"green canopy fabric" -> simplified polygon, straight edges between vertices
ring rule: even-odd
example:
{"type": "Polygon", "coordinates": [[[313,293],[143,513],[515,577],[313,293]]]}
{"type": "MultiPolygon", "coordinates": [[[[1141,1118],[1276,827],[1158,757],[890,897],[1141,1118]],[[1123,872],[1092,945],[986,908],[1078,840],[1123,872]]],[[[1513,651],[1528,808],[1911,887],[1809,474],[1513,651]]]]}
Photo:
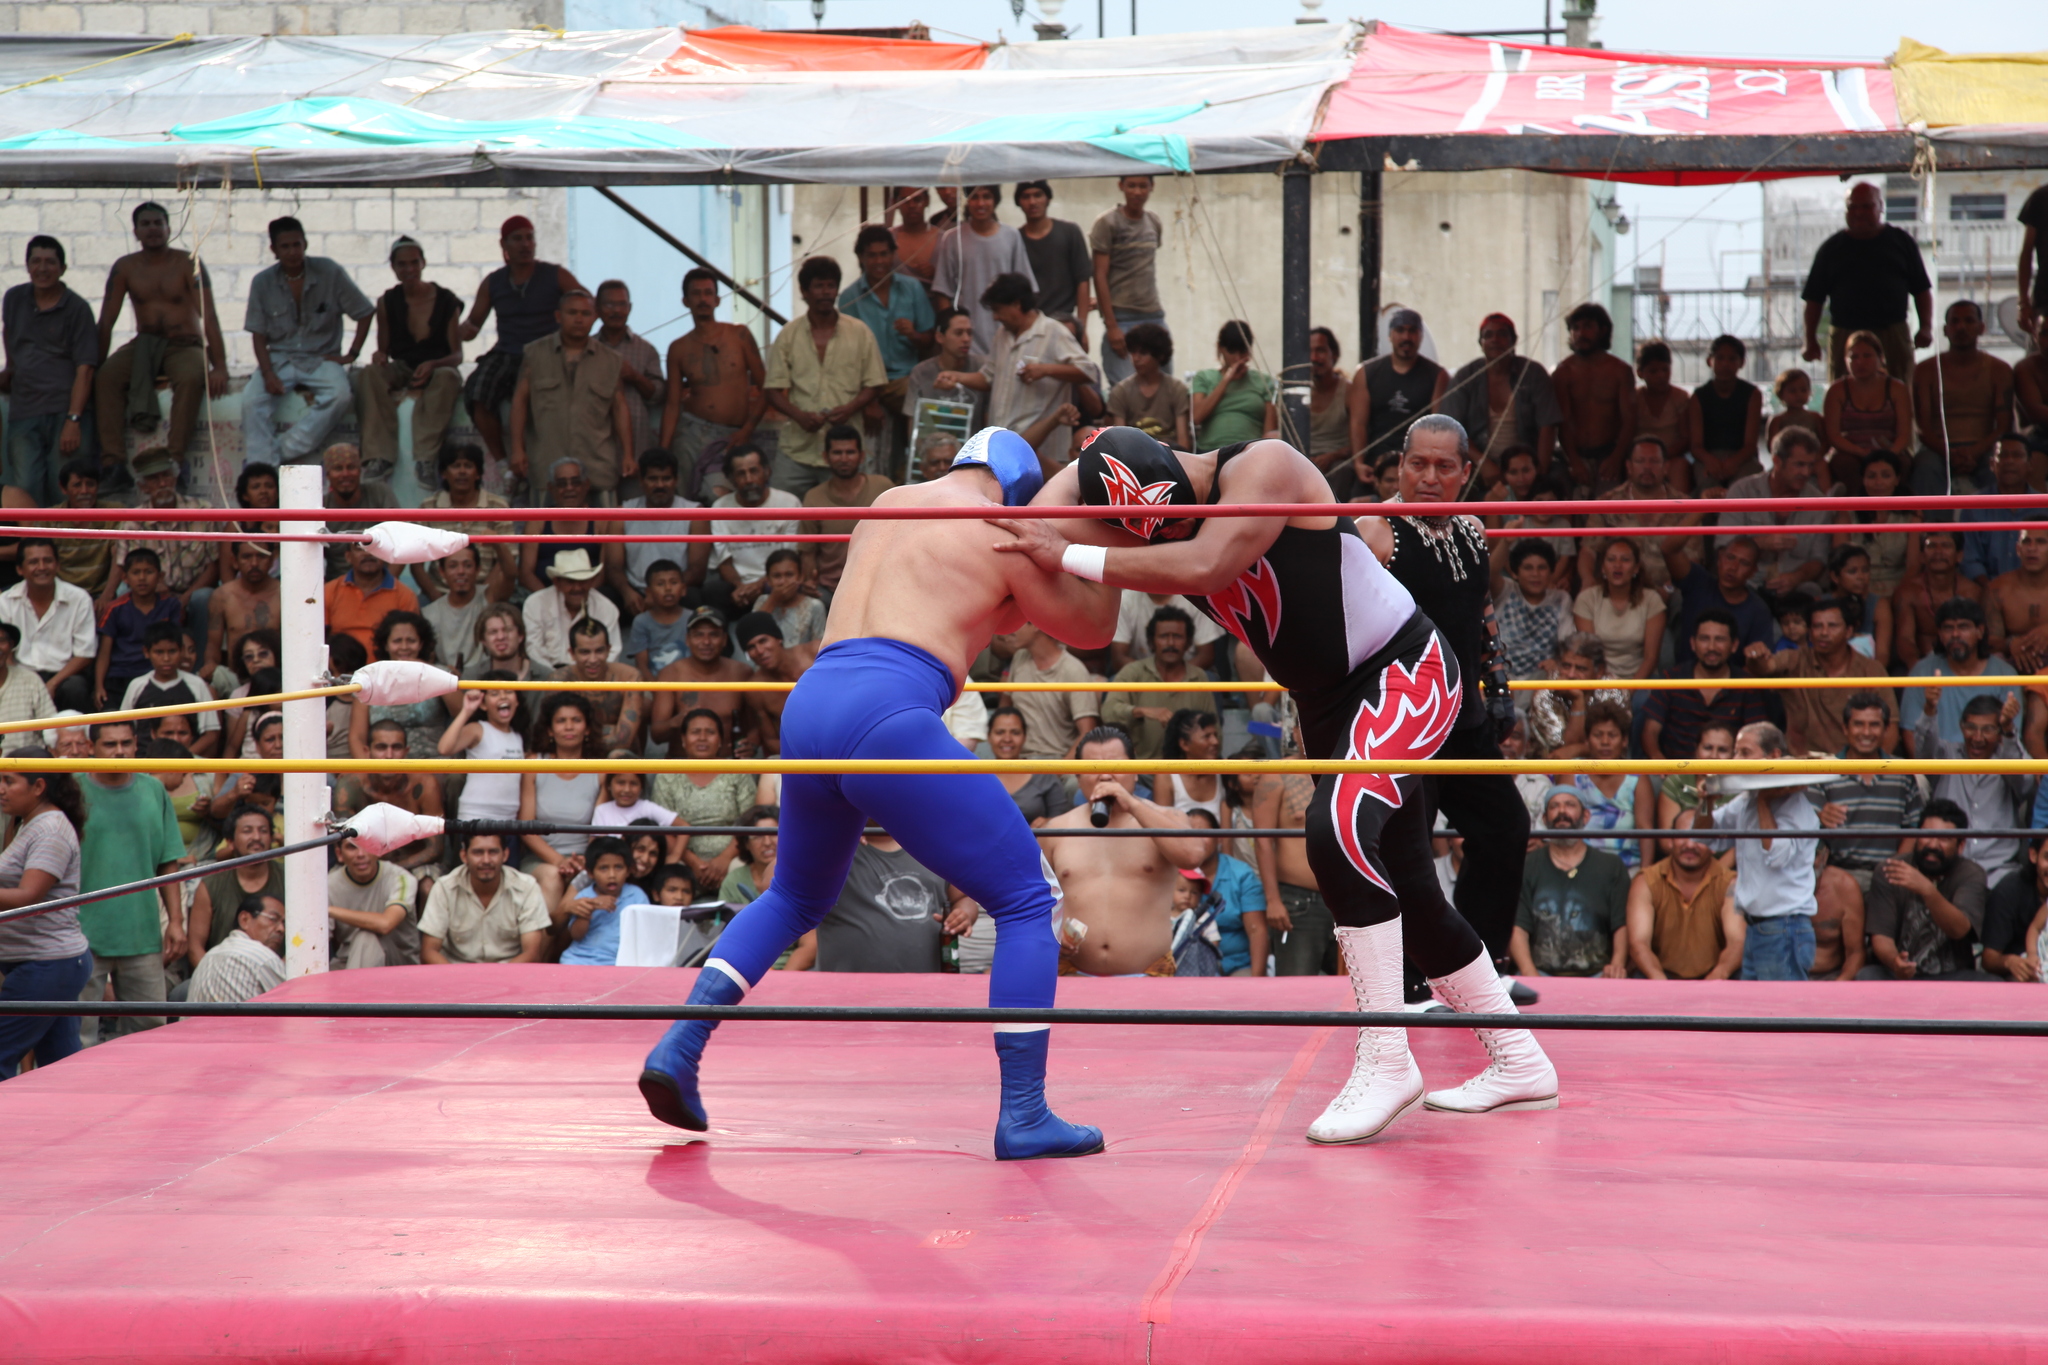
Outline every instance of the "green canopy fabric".
{"type": "Polygon", "coordinates": [[[655,122],[586,114],[573,117],[474,121],[446,117],[371,99],[311,98],[290,101],[226,118],[172,126],[170,136],[184,142],[238,144],[261,148],[324,149],[344,145],[384,147],[478,145],[512,149],[559,150],[700,148],[708,144],[655,122]]]}

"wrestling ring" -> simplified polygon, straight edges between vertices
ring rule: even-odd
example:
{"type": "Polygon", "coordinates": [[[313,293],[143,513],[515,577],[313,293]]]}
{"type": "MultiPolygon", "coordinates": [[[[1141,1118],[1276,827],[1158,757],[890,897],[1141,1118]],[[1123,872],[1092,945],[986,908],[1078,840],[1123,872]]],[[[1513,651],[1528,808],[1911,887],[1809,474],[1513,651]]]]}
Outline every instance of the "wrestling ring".
{"type": "MultiPolygon", "coordinates": [[[[525,965],[326,972],[325,849],[345,835],[328,820],[324,773],[373,771],[1102,771],[1103,762],[808,764],[791,761],[378,762],[325,758],[327,699],[401,685],[391,669],[328,682],[319,620],[320,543],[349,537],[283,535],[285,692],[205,706],[277,706],[286,713],[285,758],[235,766],[284,775],[288,984],[244,1006],[0,1003],[0,1012],[186,1016],[0,1084],[14,1175],[0,1222],[10,1360],[65,1360],[976,1362],[1672,1361],[1890,1361],[2027,1358],[2048,1322],[2038,1300],[2048,1188],[2036,1154],[2045,995],[2011,986],[1546,980],[1530,1014],[1565,1083],[1554,1112],[1416,1115],[1363,1147],[1314,1147],[1299,1136],[1348,1071],[1349,1029],[1370,1021],[1403,1025],[1431,1082],[1483,1066],[1470,1015],[1359,1016],[1341,977],[1062,981],[1056,1011],[986,1011],[976,978],[771,973],[741,1007],[685,1007],[689,970],[525,965]],[[997,1164],[988,1147],[995,1069],[980,1025],[1047,1020],[1061,1025],[1050,1086],[1057,1105],[1108,1134],[1106,1153],[1082,1162],[997,1164]],[[705,1076],[713,1130],[688,1136],[653,1122],[631,1082],[661,1020],[728,1018],[705,1076]]],[[[2042,761],[1574,761],[1575,771],[1649,773],[2048,772],[2042,761]]],[[[1857,508],[2048,507],[2032,496],[1840,500],[1857,508]]],[[[282,521],[320,521],[318,470],[284,470],[282,521]]],[[[1485,514],[1662,513],[1668,504],[1487,504],[1485,514]]],[[[1404,764],[1439,772],[1554,772],[1556,760],[1404,764]]],[[[1388,765],[1299,759],[1251,765],[1269,772],[1384,771],[1388,765]]],[[[82,771],[133,764],[8,758],[0,769],[82,771]]],[[[1234,762],[1131,762],[1130,772],[1228,772],[1234,762]]],[[[1821,687],[1960,685],[1976,680],[1853,678],[1821,687]]],[[[676,519],[745,521],[748,514],[690,510],[676,519]]]]}

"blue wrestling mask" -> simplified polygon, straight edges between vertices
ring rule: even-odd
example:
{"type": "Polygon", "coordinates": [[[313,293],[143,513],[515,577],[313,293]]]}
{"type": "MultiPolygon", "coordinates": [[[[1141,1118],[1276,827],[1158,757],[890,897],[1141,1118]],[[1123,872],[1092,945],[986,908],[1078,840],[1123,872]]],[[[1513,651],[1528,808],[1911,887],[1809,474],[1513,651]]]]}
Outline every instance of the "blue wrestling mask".
{"type": "Polygon", "coordinates": [[[1001,427],[985,427],[974,435],[955,455],[951,468],[973,465],[985,467],[998,479],[1006,506],[1016,507],[1028,504],[1043,486],[1043,474],[1035,451],[1017,432],[1001,427]]]}
{"type": "Polygon", "coordinates": [[[1197,519],[1172,517],[1168,509],[1181,505],[1194,506],[1198,500],[1192,483],[1175,451],[1136,427],[1099,428],[1083,445],[1077,458],[1082,503],[1108,509],[1143,509],[1150,514],[1106,517],[1148,542],[1185,540],[1200,527],[1197,519]]]}

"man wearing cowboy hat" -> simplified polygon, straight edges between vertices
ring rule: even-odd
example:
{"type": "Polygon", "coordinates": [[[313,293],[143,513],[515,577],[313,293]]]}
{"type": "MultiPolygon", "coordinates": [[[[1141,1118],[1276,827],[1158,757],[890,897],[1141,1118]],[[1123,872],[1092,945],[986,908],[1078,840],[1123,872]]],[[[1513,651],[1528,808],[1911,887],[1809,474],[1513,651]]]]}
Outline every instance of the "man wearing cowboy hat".
{"type": "Polygon", "coordinates": [[[558,550],[546,571],[551,586],[529,596],[522,608],[530,655],[535,661],[559,671],[572,663],[571,625],[586,615],[606,626],[609,639],[608,659],[618,659],[622,634],[618,608],[594,588],[603,566],[593,562],[584,547],[558,550]]]}
{"type": "Polygon", "coordinates": [[[385,615],[393,611],[417,612],[418,604],[415,594],[396,579],[382,560],[366,547],[356,546],[349,549],[349,570],[340,577],[327,582],[325,593],[325,620],[330,631],[352,635],[368,650],[374,650],[374,631],[385,615]]]}

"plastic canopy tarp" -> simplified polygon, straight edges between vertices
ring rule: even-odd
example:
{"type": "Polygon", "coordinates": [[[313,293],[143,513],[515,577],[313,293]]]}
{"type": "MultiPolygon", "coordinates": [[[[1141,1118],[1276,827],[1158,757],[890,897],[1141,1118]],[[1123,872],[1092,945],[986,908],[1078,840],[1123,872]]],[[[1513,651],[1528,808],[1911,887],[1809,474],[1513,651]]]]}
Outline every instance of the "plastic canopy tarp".
{"type": "Polygon", "coordinates": [[[1910,125],[1925,126],[1931,138],[2023,146],[2048,146],[2048,51],[1995,54],[1952,54],[1903,37],[1893,59],[1900,115],[1910,125]]]}
{"type": "Polygon", "coordinates": [[[557,35],[525,30],[437,37],[209,38],[183,43],[29,37],[0,38],[0,69],[22,83],[0,101],[0,175],[19,185],[216,183],[391,184],[502,180],[555,184],[759,180],[835,183],[935,183],[1119,174],[1137,169],[1220,171],[1285,161],[1305,146],[1325,94],[1349,69],[1350,24],[1302,39],[1260,30],[1192,35],[1166,44],[1062,43],[1066,60],[984,61],[978,70],[949,66],[967,45],[837,40],[729,29],[694,32],[660,29],[557,35]],[[931,57],[938,68],[912,69],[906,57],[931,57]]]}

